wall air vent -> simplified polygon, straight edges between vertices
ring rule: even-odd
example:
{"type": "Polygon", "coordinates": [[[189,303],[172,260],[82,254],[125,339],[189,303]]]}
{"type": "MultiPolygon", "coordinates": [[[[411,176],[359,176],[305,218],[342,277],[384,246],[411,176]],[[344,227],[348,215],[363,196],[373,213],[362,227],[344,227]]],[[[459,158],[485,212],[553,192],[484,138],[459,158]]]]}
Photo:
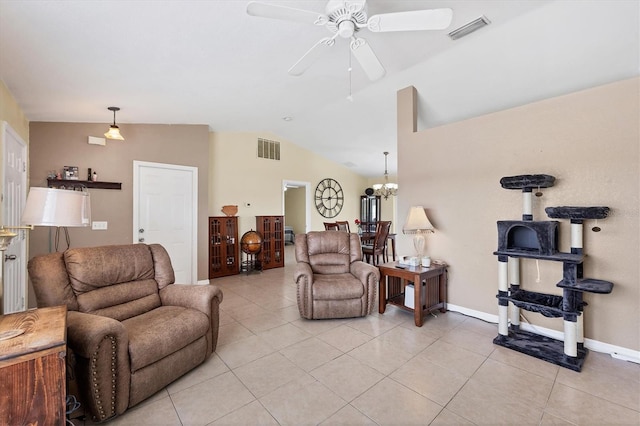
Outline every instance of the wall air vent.
{"type": "Polygon", "coordinates": [[[463,37],[468,35],[490,24],[491,22],[488,18],[483,15],[478,18],[452,31],[448,35],[452,40],[456,40],[463,37]]]}
{"type": "Polygon", "coordinates": [[[280,161],[280,142],[278,142],[260,138],[258,138],[257,151],[257,157],[280,161]]]}

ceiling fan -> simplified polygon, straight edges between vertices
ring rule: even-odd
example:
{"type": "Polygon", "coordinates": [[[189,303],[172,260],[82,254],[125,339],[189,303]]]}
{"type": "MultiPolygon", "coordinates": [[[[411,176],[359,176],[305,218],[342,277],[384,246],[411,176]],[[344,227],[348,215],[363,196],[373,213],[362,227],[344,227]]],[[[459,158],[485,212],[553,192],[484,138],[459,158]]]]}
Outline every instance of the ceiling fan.
{"type": "Polygon", "coordinates": [[[358,32],[363,29],[367,29],[372,32],[438,30],[447,28],[450,24],[452,19],[452,9],[446,8],[411,11],[379,14],[368,17],[366,0],[329,0],[324,14],[317,12],[260,2],[250,2],[247,7],[248,15],[313,24],[317,26],[325,26],[333,35],[321,39],[294,64],[287,72],[292,75],[299,76],[329,49],[334,45],[338,36],[350,40],[350,49],[370,80],[375,81],[385,75],[385,70],[368,43],[362,38],[358,36],[358,32]]]}

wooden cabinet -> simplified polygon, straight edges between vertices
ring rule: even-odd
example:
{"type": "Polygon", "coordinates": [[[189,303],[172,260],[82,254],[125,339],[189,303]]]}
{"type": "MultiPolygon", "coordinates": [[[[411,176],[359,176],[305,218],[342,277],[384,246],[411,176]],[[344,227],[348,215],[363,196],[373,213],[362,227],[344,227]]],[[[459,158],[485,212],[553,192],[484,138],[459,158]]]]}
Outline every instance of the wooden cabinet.
{"type": "Polygon", "coordinates": [[[379,287],[379,313],[384,314],[387,304],[392,304],[406,310],[414,313],[415,326],[422,327],[425,315],[438,308],[442,312],[446,312],[447,294],[447,274],[446,265],[432,263],[429,268],[418,266],[405,266],[395,262],[379,265],[380,276],[379,287]],[[410,287],[413,291],[413,307],[405,306],[405,293],[410,287]],[[406,286],[411,282],[413,287],[406,286]]]}
{"type": "Polygon", "coordinates": [[[263,243],[262,250],[259,255],[259,260],[263,270],[280,267],[284,267],[284,216],[256,216],[256,230],[263,238],[263,243]]]}
{"type": "Polygon", "coordinates": [[[65,368],[66,346],[66,305],[56,307],[44,308],[0,316],[0,345],[0,424],[15,425],[65,425],[66,403],[66,385],[65,368]]]}
{"type": "Polygon", "coordinates": [[[360,215],[361,227],[363,232],[375,232],[376,228],[376,223],[380,220],[381,208],[381,196],[367,196],[365,195],[361,197],[360,215]]]}
{"type": "Polygon", "coordinates": [[[209,217],[209,278],[213,278],[237,274],[239,273],[239,250],[238,227],[238,216],[216,216],[214,217],[209,217]]]}

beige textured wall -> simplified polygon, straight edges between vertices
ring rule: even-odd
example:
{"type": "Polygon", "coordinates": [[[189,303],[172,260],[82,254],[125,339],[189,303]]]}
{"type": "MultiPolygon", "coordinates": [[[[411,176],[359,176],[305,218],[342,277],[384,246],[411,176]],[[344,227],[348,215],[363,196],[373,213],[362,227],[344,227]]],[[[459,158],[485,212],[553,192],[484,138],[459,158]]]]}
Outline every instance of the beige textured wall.
{"type": "MultiPolygon", "coordinates": [[[[7,88],[4,83],[0,80],[0,121],[5,121],[25,142],[28,147],[29,141],[29,123],[24,114],[7,88]]],[[[4,140],[0,134],[0,188],[4,188],[4,169],[4,140]]],[[[4,196],[0,200],[0,224],[4,224],[4,220],[3,215],[5,210],[4,205],[4,196]]]]}
{"type": "Polygon", "coordinates": [[[285,209],[285,225],[293,227],[294,234],[305,233],[306,220],[305,215],[306,205],[305,207],[306,199],[305,193],[307,188],[301,187],[299,188],[290,188],[284,193],[285,209]]]}
{"type": "Polygon", "coordinates": [[[28,145],[29,137],[29,122],[4,83],[0,80],[0,121],[6,121],[21,137],[28,145]]]}
{"type": "MultiPolygon", "coordinates": [[[[609,218],[598,222],[602,232],[592,233],[593,221],[585,221],[584,248],[587,255],[584,265],[584,276],[614,282],[613,293],[606,295],[585,293],[585,337],[634,350],[640,350],[639,221],[639,143],[640,137],[639,78],[634,78],[411,134],[402,129],[412,125],[410,118],[413,107],[409,90],[399,91],[399,182],[402,192],[398,207],[398,215],[403,218],[411,205],[420,204],[425,206],[437,231],[427,237],[427,249],[431,256],[450,263],[449,302],[466,308],[497,315],[497,257],[492,254],[497,248],[497,220],[520,220],[522,213],[522,192],[502,189],[498,180],[504,176],[545,173],[556,177],[556,186],[543,190],[543,197],[534,199],[533,208],[534,220],[548,220],[543,208],[550,206],[609,206],[612,212],[609,218]]],[[[522,284],[525,289],[561,295],[555,284],[562,279],[562,263],[540,261],[540,283],[536,282],[536,260],[524,260],[522,267],[522,284]]],[[[549,328],[562,330],[562,321],[524,312],[530,322],[549,328]]],[[[560,249],[567,252],[570,247],[568,221],[562,219],[560,227],[560,249]]],[[[399,238],[399,246],[407,250],[412,243],[409,236],[399,238]]]]}
{"type": "MultiPolygon", "coordinates": [[[[132,242],[133,198],[133,160],[198,167],[198,280],[208,280],[207,218],[209,159],[208,125],[177,125],[119,124],[125,141],[107,141],[107,146],[89,145],[87,141],[88,136],[102,137],[109,123],[66,123],[32,122],[30,126],[30,177],[32,186],[46,186],[46,178],[48,170],[59,170],[66,165],[75,165],[80,168],[81,178],[85,178],[88,166],[97,171],[100,180],[122,182],[122,190],[90,189],[92,201],[92,221],[108,221],[108,231],[93,231],[88,228],[69,228],[73,247],[94,246],[109,244],[124,244],[132,242]]],[[[31,235],[30,257],[48,252],[48,229],[36,228],[31,235]]]]}
{"type": "MultiPolygon", "coordinates": [[[[255,227],[255,215],[283,215],[283,180],[310,182],[312,193],[312,202],[316,186],[321,179],[331,177],[339,182],[345,194],[345,204],[340,214],[332,220],[346,220],[353,222],[359,215],[359,197],[366,187],[366,179],[352,172],[348,168],[313,154],[309,151],[273,135],[245,132],[236,133],[211,133],[210,183],[209,212],[217,215],[223,205],[234,204],[239,206],[239,219],[240,235],[255,227]],[[257,158],[257,141],[259,137],[281,142],[281,161],[276,161],[257,158]],[[250,208],[243,206],[247,202],[252,203],[250,208]]],[[[322,230],[324,220],[312,204],[310,208],[311,222],[311,230],[322,230]]]]}

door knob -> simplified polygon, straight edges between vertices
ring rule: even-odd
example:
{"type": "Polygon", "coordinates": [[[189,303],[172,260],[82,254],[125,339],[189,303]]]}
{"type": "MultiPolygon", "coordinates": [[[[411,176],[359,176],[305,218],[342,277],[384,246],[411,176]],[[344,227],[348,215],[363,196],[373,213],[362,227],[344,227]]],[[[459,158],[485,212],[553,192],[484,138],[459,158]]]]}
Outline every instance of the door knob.
{"type": "Polygon", "coordinates": [[[17,256],[15,255],[5,255],[5,261],[12,260],[16,260],[17,258],[17,256]]]}

